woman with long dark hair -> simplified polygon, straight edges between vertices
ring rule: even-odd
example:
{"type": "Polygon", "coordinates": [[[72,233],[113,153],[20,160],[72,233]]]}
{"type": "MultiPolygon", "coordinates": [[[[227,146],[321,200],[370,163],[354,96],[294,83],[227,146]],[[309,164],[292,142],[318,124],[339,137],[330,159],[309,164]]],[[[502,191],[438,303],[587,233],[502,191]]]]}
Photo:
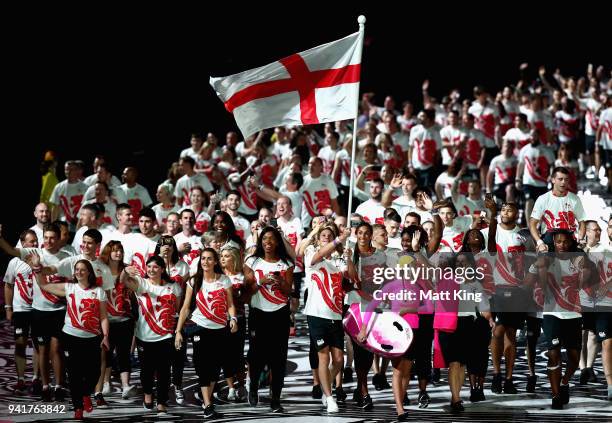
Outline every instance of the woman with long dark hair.
{"type": "Polygon", "coordinates": [[[114,287],[107,291],[107,312],[110,325],[109,342],[110,347],[108,351],[102,394],[111,393],[110,381],[112,366],[111,358],[113,351],[116,351],[116,362],[120,375],[122,387],[122,398],[127,399],[134,391],[135,386],[130,386],[129,381],[131,366],[130,353],[134,330],[134,323],[131,311],[130,291],[120,280],[120,275],[125,267],[123,260],[124,256],[124,250],[120,241],[110,240],[100,254],[99,259],[109,267],[115,281],[114,287]]]}
{"type": "Polygon", "coordinates": [[[274,413],[284,411],[279,401],[284,380],[287,356],[290,319],[289,297],[292,291],[294,264],[287,251],[281,235],[275,227],[265,227],[259,236],[255,253],[247,258],[244,268],[245,282],[250,299],[250,305],[248,322],[250,339],[248,356],[250,379],[249,402],[252,406],[256,406],[258,402],[259,377],[266,364],[271,372],[271,408],[274,413]]]}
{"type": "Polygon", "coordinates": [[[221,211],[217,211],[212,218],[212,223],[213,229],[217,232],[221,233],[226,234],[226,238],[227,242],[233,241],[243,252],[244,248],[244,243],[236,231],[236,227],[231,217],[227,212],[221,211]]]}
{"type": "Polygon", "coordinates": [[[228,312],[230,317],[230,329],[233,334],[239,327],[233,302],[232,284],[229,278],[223,274],[216,251],[211,248],[205,248],[201,253],[198,262],[197,272],[187,283],[184,302],[180,314],[176,332],[175,347],[178,350],[182,348],[184,343],[181,331],[187,319],[191,314],[191,320],[198,326],[190,333],[194,349],[193,359],[204,403],[204,418],[215,418],[221,416],[215,410],[212,401],[212,395],[214,387],[219,375],[220,368],[227,353],[228,325],[228,312]]]}
{"type": "Polygon", "coordinates": [[[101,358],[101,348],[109,349],[109,324],[106,309],[106,294],[102,288],[97,286],[95,272],[90,262],[84,259],[78,260],[74,267],[74,279],[69,283],[48,283],[47,278],[43,275],[40,257],[37,253],[32,253],[31,267],[36,275],[36,280],[42,291],[67,298],[66,315],[63,328],[63,344],[68,360],[68,370],[70,389],[76,419],[83,420],[83,411],[92,412],[93,408],[91,400],[91,395],[100,376],[101,358]]]}
{"type": "Polygon", "coordinates": [[[139,314],[135,332],[141,368],[140,376],[144,394],[144,409],[153,411],[153,383],[156,378],[157,411],[163,413],[167,412],[167,404],[170,381],[170,366],[173,355],[173,341],[179,300],[182,294],[180,286],[172,281],[166,270],[166,262],[159,256],[153,255],[146,262],[146,278],[141,277],[138,268],[131,266],[127,267],[122,271],[120,281],[136,293],[136,297],[139,307],[139,314]]]}
{"type": "MultiPolygon", "coordinates": [[[[154,254],[163,258],[165,265],[165,269],[171,280],[178,284],[181,290],[181,297],[179,300],[178,308],[182,308],[182,299],[184,296],[186,282],[189,277],[189,267],[187,263],[179,258],[178,248],[174,238],[168,235],[162,235],[159,239],[156,246],[154,254]]],[[[177,404],[181,405],[184,401],[184,394],[182,388],[184,364],[186,359],[187,353],[186,344],[179,350],[173,350],[174,355],[172,360],[171,367],[172,374],[171,379],[177,404]]]]}

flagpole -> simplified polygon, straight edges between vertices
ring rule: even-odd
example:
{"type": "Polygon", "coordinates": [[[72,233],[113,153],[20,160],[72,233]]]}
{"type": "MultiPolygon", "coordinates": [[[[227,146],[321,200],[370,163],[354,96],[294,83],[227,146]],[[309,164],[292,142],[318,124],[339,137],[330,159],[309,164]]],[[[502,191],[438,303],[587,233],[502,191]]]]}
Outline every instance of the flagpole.
{"type": "MultiPolygon", "coordinates": [[[[357,95],[356,116],[354,120],[353,129],[352,150],[351,157],[349,194],[347,216],[347,227],[350,228],[350,222],[352,210],[353,190],[354,184],[354,177],[355,173],[354,170],[356,151],[359,110],[359,106],[360,96],[359,92],[361,75],[357,84],[357,95]]],[[[359,30],[361,39],[361,43],[358,48],[359,63],[362,64],[362,55],[364,34],[366,19],[365,15],[360,15],[357,20],[359,25],[359,30]]]]}

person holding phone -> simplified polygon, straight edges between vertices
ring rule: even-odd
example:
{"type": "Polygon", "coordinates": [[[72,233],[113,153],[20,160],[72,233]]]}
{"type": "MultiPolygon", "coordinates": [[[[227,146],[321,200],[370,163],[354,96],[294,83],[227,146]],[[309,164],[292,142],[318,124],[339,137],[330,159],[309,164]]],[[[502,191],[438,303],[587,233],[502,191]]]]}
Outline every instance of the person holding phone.
{"type": "Polygon", "coordinates": [[[100,368],[101,348],[109,349],[109,324],[106,308],[106,294],[102,287],[97,286],[95,273],[92,264],[86,259],[80,259],[75,263],[72,283],[48,283],[47,279],[42,272],[42,266],[40,257],[35,251],[31,258],[31,267],[36,276],[36,281],[41,290],[67,299],[67,310],[62,331],[64,335],[64,347],[68,360],[68,369],[70,389],[76,419],[83,419],[83,411],[92,412],[93,408],[91,400],[91,395],[100,376],[100,368]]]}

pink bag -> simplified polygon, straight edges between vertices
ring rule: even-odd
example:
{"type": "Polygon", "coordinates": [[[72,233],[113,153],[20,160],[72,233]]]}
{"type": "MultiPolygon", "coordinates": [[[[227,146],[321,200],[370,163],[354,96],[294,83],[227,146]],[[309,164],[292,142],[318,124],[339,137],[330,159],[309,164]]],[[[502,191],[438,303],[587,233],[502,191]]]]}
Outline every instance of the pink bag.
{"type": "Polygon", "coordinates": [[[372,313],[367,323],[367,338],[365,343],[361,343],[357,340],[357,336],[363,326],[366,315],[360,311],[360,303],[355,303],[350,306],[343,321],[344,328],[351,338],[358,344],[364,348],[374,353],[387,358],[392,358],[402,356],[408,349],[413,339],[413,334],[410,325],[397,313],[390,311],[386,311],[382,313],[372,313]]]}

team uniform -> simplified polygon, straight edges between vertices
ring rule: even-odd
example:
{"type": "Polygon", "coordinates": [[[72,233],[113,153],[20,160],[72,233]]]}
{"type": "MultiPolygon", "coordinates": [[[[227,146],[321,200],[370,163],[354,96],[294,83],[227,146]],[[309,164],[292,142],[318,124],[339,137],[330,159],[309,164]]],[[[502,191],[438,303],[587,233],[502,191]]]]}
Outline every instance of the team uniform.
{"type": "Polygon", "coordinates": [[[430,175],[437,154],[442,148],[442,142],[438,126],[435,125],[428,128],[422,125],[417,125],[411,129],[410,136],[410,144],[412,151],[411,163],[415,170],[418,170],[418,182],[419,186],[431,186],[433,182],[433,175],[430,175]]]}
{"type": "Polygon", "coordinates": [[[148,207],[153,203],[148,192],[146,188],[139,184],[135,184],[133,187],[129,187],[127,184],[123,184],[118,188],[124,193],[127,203],[130,205],[133,216],[132,224],[137,226],[140,212],[143,208],[148,207]]]}
{"type": "Polygon", "coordinates": [[[51,195],[50,200],[51,203],[60,208],[59,219],[69,223],[69,227],[71,231],[74,231],[77,220],[77,214],[81,207],[85,193],[87,189],[87,185],[80,181],[73,183],[68,183],[68,180],[64,180],[56,185],[51,195]]]}
{"type": "Polygon", "coordinates": [[[323,214],[326,209],[331,208],[331,200],[338,198],[338,191],[336,185],[329,175],[322,174],[317,179],[309,175],[305,176],[303,184],[300,191],[304,198],[304,206],[302,210],[302,222],[304,228],[310,227],[310,224],[313,217],[323,214]]]}
{"type": "Polygon", "coordinates": [[[356,213],[362,216],[363,220],[371,224],[384,224],[384,215],[385,207],[382,206],[381,203],[372,199],[370,199],[357,206],[356,213]]]}
{"type": "Polygon", "coordinates": [[[523,179],[522,180],[525,198],[534,200],[545,193],[552,165],[554,164],[555,158],[552,152],[547,148],[540,144],[536,146],[529,144],[520,150],[518,158],[518,163],[524,163],[523,179]]]}
{"type": "Polygon", "coordinates": [[[141,275],[146,275],[146,262],[154,253],[160,236],[157,233],[153,238],[149,238],[140,233],[132,233],[124,236],[122,241],[125,253],[124,258],[124,264],[135,266],[139,269],[141,275]]]}
{"type": "Polygon", "coordinates": [[[15,256],[8,264],[3,280],[5,284],[13,285],[13,297],[11,305],[13,312],[13,323],[15,339],[22,337],[26,339],[29,337],[32,324],[32,316],[33,288],[35,275],[29,265],[15,256]]]}
{"type": "Polygon", "coordinates": [[[452,226],[444,226],[439,252],[458,252],[461,250],[464,236],[466,231],[469,230],[473,222],[473,217],[469,215],[455,217],[452,226]]]}
{"type": "Polygon", "coordinates": [[[207,176],[201,173],[197,173],[191,176],[185,175],[178,179],[174,192],[174,195],[177,199],[177,205],[179,197],[183,199],[182,205],[187,206],[191,204],[189,197],[191,189],[195,186],[199,186],[207,193],[211,193],[214,189],[207,176]]]}
{"type": "Polygon", "coordinates": [[[494,182],[493,193],[497,199],[505,200],[506,196],[506,187],[514,183],[516,176],[516,170],[518,163],[516,156],[505,157],[502,153],[491,160],[488,170],[494,172],[494,182]]]}
{"type": "Polygon", "coordinates": [[[154,212],[155,212],[157,223],[161,226],[166,224],[168,215],[173,212],[178,213],[181,208],[174,204],[169,207],[165,207],[162,203],[159,203],[151,207],[154,212]]]}

